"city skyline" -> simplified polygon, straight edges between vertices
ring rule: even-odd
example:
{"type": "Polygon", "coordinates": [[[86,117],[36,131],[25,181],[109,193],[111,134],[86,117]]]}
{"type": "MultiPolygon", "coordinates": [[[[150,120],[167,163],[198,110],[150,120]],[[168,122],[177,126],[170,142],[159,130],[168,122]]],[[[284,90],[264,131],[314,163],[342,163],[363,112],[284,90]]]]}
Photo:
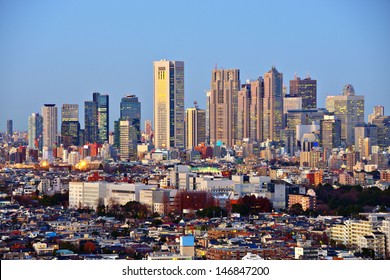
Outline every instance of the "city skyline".
{"type": "MultiPolygon", "coordinates": [[[[196,99],[201,109],[206,109],[206,92],[210,87],[209,74],[216,67],[226,69],[235,68],[240,69],[241,83],[247,79],[255,80],[273,65],[283,74],[285,86],[294,77],[294,73],[303,78],[308,74],[317,81],[318,107],[324,108],[326,95],[340,95],[344,84],[352,84],[358,94],[376,98],[366,98],[366,120],[374,105],[390,104],[390,97],[385,91],[387,67],[390,61],[389,18],[386,13],[390,4],[385,1],[377,1],[375,6],[366,1],[349,2],[345,1],[317,3],[315,9],[304,0],[297,3],[285,3],[247,2],[246,17],[240,16],[234,1],[221,6],[219,2],[183,3],[173,1],[168,5],[118,2],[116,6],[98,2],[92,7],[85,3],[72,2],[50,4],[46,2],[21,4],[3,1],[0,5],[0,34],[5,40],[0,49],[0,93],[1,97],[0,114],[0,131],[6,131],[6,120],[13,120],[14,131],[27,130],[29,115],[40,110],[44,103],[65,104],[79,104],[81,109],[93,92],[109,93],[111,109],[109,120],[117,120],[119,116],[118,104],[123,96],[133,94],[139,97],[141,103],[146,104],[153,97],[153,84],[152,61],[164,59],[185,61],[185,108],[189,108],[196,99]],[[174,31],[159,32],[155,29],[163,13],[172,9],[176,12],[179,23],[174,31]],[[240,38],[221,48],[220,39],[233,32],[248,37],[244,48],[240,38]],[[222,15],[239,19],[234,25],[222,15]],[[215,36],[210,25],[221,30],[219,36],[215,36]],[[375,70],[376,75],[368,75],[368,69],[375,70]],[[271,18],[276,12],[281,16],[277,19],[271,18]],[[161,42],[161,49],[153,43],[157,41],[161,42]],[[272,40],[273,44],[263,44],[268,40],[272,40]],[[143,23],[134,29],[134,23],[143,23]],[[197,15],[202,15],[203,20],[198,20],[197,15]],[[107,20],[96,21],[99,17],[107,20]],[[248,36],[256,33],[260,36],[248,36]]],[[[141,120],[153,119],[153,110],[144,105],[141,120]]],[[[80,124],[84,123],[84,116],[80,113],[80,124]]],[[[174,25],[175,21],[168,19],[167,24],[174,25]]],[[[112,121],[109,130],[113,131],[112,121]]]]}

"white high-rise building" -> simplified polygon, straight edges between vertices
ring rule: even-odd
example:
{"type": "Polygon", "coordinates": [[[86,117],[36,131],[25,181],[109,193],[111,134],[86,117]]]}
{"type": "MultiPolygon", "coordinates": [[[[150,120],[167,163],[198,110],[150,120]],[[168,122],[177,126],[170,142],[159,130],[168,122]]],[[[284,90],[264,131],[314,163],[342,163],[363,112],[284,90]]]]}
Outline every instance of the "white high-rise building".
{"type": "Polygon", "coordinates": [[[57,107],[53,104],[45,104],[42,108],[43,126],[43,146],[45,147],[52,148],[56,142],[56,138],[58,133],[58,116],[57,107]]]}
{"type": "Polygon", "coordinates": [[[184,118],[184,61],[172,61],[162,60],[160,61],[154,61],[154,139],[155,147],[161,149],[180,148],[184,148],[185,143],[184,118]]]}

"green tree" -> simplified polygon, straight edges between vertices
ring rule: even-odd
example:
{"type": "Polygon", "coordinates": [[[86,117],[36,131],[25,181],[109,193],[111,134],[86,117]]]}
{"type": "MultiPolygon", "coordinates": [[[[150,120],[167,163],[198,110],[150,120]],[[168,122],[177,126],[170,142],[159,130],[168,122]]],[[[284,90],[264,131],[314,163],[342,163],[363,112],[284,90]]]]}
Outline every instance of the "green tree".
{"type": "Polygon", "coordinates": [[[290,215],[298,216],[299,215],[303,215],[304,213],[302,206],[300,203],[296,203],[294,204],[290,207],[289,211],[288,211],[290,215]]]}

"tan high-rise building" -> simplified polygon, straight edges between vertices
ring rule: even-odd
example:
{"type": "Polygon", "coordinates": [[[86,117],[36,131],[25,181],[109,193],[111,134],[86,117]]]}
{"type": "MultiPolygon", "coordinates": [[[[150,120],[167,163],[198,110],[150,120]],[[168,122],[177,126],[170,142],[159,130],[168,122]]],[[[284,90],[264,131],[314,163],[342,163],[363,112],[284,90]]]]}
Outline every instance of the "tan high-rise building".
{"type": "Polygon", "coordinates": [[[266,139],[277,141],[281,140],[281,132],[284,128],[283,113],[283,74],[278,72],[275,67],[272,67],[271,70],[264,74],[264,86],[263,119],[263,140],[268,140],[266,139]]]}
{"type": "Polygon", "coordinates": [[[241,89],[238,94],[238,102],[237,143],[239,144],[244,139],[248,139],[252,142],[253,141],[258,142],[263,140],[263,108],[264,86],[263,80],[260,76],[257,80],[249,82],[249,81],[245,84],[242,85],[241,89]]]}
{"type": "Polygon", "coordinates": [[[163,149],[178,148],[184,148],[185,143],[184,112],[184,62],[180,61],[172,61],[163,60],[159,61],[154,61],[154,140],[155,147],[163,149]]]}
{"type": "Polygon", "coordinates": [[[237,131],[236,127],[237,123],[238,103],[238,93],[240,85],[239,69],[230,69],[226,70],[220,69],[214,69],[212,72],[211,85],[209,121],[210,121],[210,140],[211,144],[223,144],[231,147],[234,145],[237,139],[237,131]]]}
{"type": "Polygon", "coordinates": [[[56,138],[58,133],[58,112],[57,107],[53,104],[45,104],[42,108],[43,126],[43,146],[45,147],[52,148],[56,142],[56,138]]]}
{"type": "Polygon", "coordinates": [[[373,120],[378,117],[383,116],[384,116],[384,106],[380,105],[376,105],[378,106],[374,106],[373,113],[368,115],[368,123],[372,123],[373,120]]]}
{"type": "Polygon", "coordinates": [[[326,108],[329,112],[333,112],[336,116],[341,122],[341,138],[345,143],[347,145],[351,145],[355,144],[355,140],[354,129],[356,125],[364,123],[364,96],[357,96],[352,85],[348,84],[344,87],[342,95],[336,96],[327,96],[326,101],[326,108]]]}
{"type": "Polygon", "coordinates": [[[191,149],[196,146],[206,141],[206,114],[205,110],[201,110],[196,107],[194,108],[188,108],[186,111],[186,145],[187,149],[191,149]]]}

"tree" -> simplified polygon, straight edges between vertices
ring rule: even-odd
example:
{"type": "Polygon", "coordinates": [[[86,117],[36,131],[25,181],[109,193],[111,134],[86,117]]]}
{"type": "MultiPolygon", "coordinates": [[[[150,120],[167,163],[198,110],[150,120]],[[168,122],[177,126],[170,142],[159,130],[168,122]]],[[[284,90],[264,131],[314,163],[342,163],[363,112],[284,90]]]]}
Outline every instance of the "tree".
{"type": "Polygon", "coordinates": [[[96,247],[94,243],[90,241],[88,241],[84,244],[83,249],[83,251],[90,254],[94,252],[96,249],[96,247]]]}
{"type": "Polygon", "coordinates": [[[296,203],[292,205],[289,210],[289,214],[292,215],[296,216],[300,215],[303,215],[304,212],[301,204],[300,203],[296,203]]]}
{"type": "Polygon", "coordinates": [[[226,211],[224,211],[221,207],[217,206],[211,206],[204,209],[197,211],[196,214],[200,217],[206,217],[211,218],[215,217],[226,216],[226,211]]]}

